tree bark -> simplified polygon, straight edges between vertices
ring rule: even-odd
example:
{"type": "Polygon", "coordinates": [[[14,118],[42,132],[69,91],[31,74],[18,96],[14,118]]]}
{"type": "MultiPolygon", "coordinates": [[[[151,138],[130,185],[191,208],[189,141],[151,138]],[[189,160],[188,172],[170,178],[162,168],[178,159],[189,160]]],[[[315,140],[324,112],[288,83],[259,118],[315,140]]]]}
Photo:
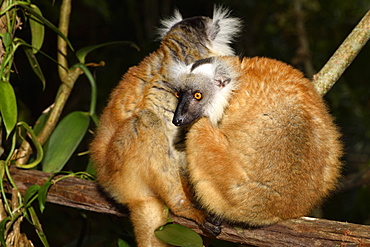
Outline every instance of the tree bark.
{"type": "MultiPolygon", "coordinates": [[[[225,223],[222,224],[222,233],[215,238],[236,243],[260,246],[370,246],[370,226],[305,217],[289,220],[272,225],[259,228],[250,229],[231,226],[225,223]]],[[[104,195],[95,182],[74,177],[70,177],[62,180],[51,186],[47,196],[47,201],[56,204],[102,213],[115,215],[124,217],[128,217],[128,211],[122,206],[115,203],[104,195]]],[[[49,178],[51,174],[33,170],[23,170],[12,166],[10,170],[12,177],[21,193],[24,194],[28,187],[34,184],[41,185],[49,178]]],[[[188,227],[201,234],[210,237],[214,237],[204,233],[200,227],[194,222],[184,218],[173,215],[171,215],[175,223],[178,223],[188,227]]],[[[5,183],[5,189],[7,193],[11,193],[12,187],[5,183]]],[[[61,176],[55,176],[56,179],[61,176]]]]}

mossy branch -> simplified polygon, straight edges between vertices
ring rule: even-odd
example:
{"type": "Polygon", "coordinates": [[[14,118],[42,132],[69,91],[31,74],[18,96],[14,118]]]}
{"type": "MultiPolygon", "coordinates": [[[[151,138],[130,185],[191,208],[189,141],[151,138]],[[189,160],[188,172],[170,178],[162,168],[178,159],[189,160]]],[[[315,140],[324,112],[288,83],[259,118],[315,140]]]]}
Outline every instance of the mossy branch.
{"type": "Polygon", "coordinates": [[[323,95],[327,93],[355,58],[360,51],[370,38],[370,11],[368,11],[362,19],[352,31],[325,65],[317,74],[313,76],[313,82],[316,88],[320,95],[323,95]]]}

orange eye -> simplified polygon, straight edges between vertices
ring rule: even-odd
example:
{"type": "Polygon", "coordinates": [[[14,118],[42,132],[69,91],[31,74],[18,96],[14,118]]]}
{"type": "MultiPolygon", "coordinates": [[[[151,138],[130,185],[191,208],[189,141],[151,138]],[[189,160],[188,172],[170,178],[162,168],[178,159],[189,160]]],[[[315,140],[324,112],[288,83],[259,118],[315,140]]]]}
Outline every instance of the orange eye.
{"type": "Polygon", "coordinates": [[[179,98],[179,92],[175,92],[174,94],[176,98],[179,98]]]}
{"type": "Polygon", "coordinates": [[[193,97],[197,100],[201,100],[202,98],[202,94],[199,92],[195,92],[197,93],[194,93],[193,97]]]}

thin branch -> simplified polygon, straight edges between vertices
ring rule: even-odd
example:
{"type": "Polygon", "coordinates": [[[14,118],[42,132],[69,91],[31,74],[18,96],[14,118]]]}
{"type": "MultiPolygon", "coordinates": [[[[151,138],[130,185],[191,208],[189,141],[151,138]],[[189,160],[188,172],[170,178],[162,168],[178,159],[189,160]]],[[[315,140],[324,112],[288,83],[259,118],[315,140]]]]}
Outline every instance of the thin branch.
{"type": "Polygon", "coordinates": [[[313,78],[313,82],[319,94],[323,95],[329,91],[330,89],[343,73],[345,70],[351,63],[360,51],[370,38],[370,10],[366,14],[341,45],[330,59],[325,65],[313,78]]]}

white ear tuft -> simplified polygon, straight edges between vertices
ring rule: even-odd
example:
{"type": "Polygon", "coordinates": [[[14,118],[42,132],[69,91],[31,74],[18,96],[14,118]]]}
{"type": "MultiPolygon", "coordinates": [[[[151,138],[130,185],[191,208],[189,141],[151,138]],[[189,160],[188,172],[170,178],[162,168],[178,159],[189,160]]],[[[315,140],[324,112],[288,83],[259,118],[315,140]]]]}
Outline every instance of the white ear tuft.
{"type": "Polygon", "coordinates": [[[214,9],[212,23],[210,27],[208,28],[207,32],[208,36],[211,40],[211,44],[210,50],[219,55],[234,55],[234,51],[229,45],[239,34],[242,28],[242,22],[239,18],[233,17],[229,17],[231,11],[226,8],[220,7],[215,6],[214,9]]]}
{"type": "Polygon", "coordinates": [[[159,38],[161,41],[165,35],[169,32],[172,27],[178,23],[183,20],[181,13],[180,14],[179,10],[175,9],[173,16],[170,17],[166,19],[161,20],[160,22],[162,26],[161,28],[158,28],[158,32],[159,38]]]}

